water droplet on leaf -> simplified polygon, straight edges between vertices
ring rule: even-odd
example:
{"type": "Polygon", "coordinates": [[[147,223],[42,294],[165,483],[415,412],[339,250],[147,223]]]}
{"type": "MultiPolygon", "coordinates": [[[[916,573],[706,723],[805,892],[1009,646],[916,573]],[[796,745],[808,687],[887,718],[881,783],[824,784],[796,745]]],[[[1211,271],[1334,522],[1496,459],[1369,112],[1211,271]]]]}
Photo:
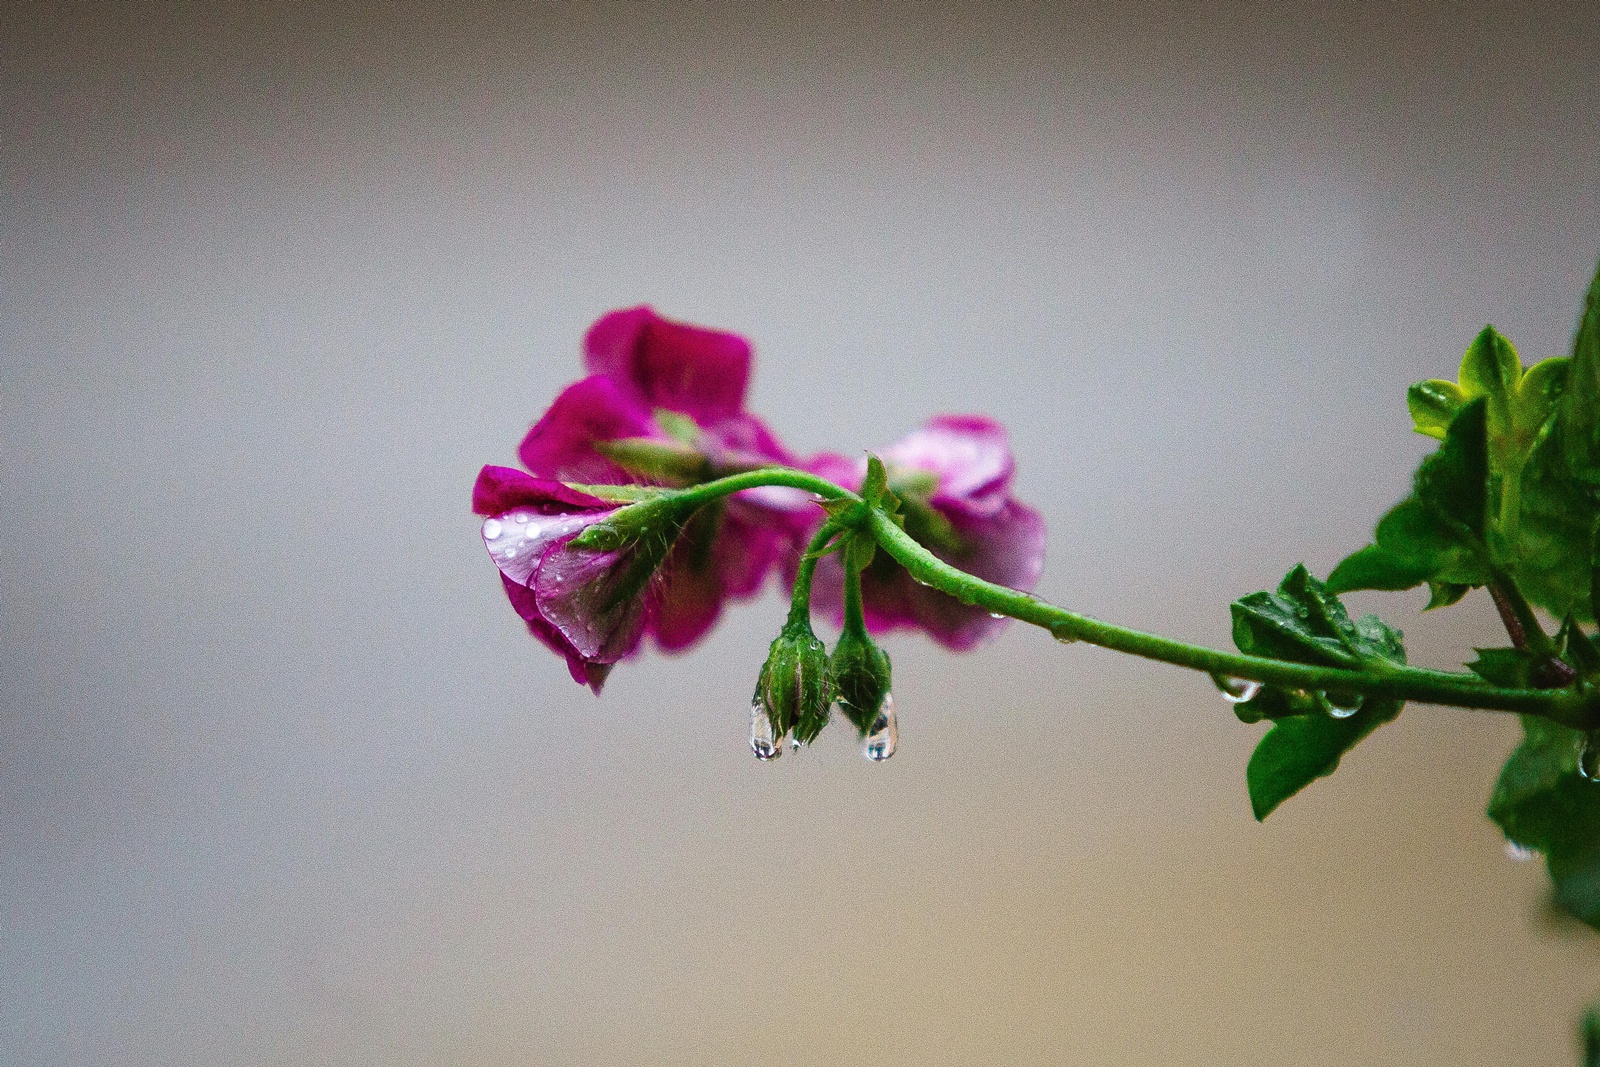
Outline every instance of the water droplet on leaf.
{"type": "Polygon", "coordinates": [[[1538,855],[1538,851],[1516,842],[1507,840],[1505,847],[1505,853],[1509,859],[1518,862],[1525,862],[1535,859],[1538,855]]]}
{"type": "Polygon", "coordinates": [[[1600,781],[1600,735],[1593,733],[1586,736],[1579,756],[1578,767],[1580,775],[1585,779],[1591,782],[1600,781]]]}
{"type": "Polygon", "coordinates": [[[761,702],[757,700],[751,705],[750,746],[757,759],[765,762],[777,759],[782,755],[788,736],[776,737],[770,718],[761,702]]]}
{"type": "Polygon", "coordinates": [[[1338,693],[1320,692],[1318,696],[1319,703],[1330,717],[1336,719],[1347,719],[1353,716],[1361,709],[1364,699],[1362,695],[1354,693],[1338,693]]]}
{"type": "Polygon", "coordinates": [[[863,754],[869,761],[880,762],[887,760],[894,754],[897,744],[897,728],[892,695],[886,692],[863,745],[863,754]]]}
{"type": "Polygon", "coordinates": [[[503,525],[499,520],[491,518],[484,522],[482,528],[482,535],[487,540],[495,540],[500,536],[503,530],[503,525]]]}
{"type": "Polygon", "coordinates": [[[1261,691],[1263,685],[1260,681],[1221,675],[1213,675],[1213,681],[1225,699],[1231,703],[1238,704],[1250,701],[1261,691]]]}

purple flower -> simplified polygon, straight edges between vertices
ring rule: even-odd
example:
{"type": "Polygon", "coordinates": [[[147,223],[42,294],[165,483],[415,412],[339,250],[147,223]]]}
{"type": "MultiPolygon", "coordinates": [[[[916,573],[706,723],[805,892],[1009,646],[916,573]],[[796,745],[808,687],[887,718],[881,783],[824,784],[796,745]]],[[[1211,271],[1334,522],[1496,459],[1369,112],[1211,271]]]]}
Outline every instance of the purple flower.
{"type": "MultiPolygon", "coordinates": [[[[526,436],[518,453],[539,487],[557,483],[687,485],[737,471],[770,464],[796,465],[795,459],[758,419],[743,410],[752,352],[745,338],[662,319],[646,306],[609,313],[593,325],[585,339],[586,365],[592,374],[564,390],[526,436]]],[[[644,593],[632,604],[601,609],[588,599],[556,596],[553,578],[605,583],[589,572],[609,564],[586,558],[582,575],[570,574],[580,550],[561,551],[527,581],[508,577],[507,563],[496,557],[514,604],[537,636],[566,656],[574,677],[597,690],[610,664],[637,649],[641,633],[649,633],[662,650],[679,651],[702,637],[716,621],[724,602],[756,596],[772,572],[800,552],[814,510],[805,494],[779,488],[741,492],[690,517],[644,593]],[[604,618],[584,619],[582,611],[599,611],[604,618]],[[548,567],[549,583],[538,584],[548,567]]],[[[571,497],[550,498],[566,516],[550,525],[553,531],[578,530],[592,511],[571,497]]]]}
{"type": "MultiPolygon", "coordinates": [[[[1016,589],[1030,591],[1042,571],[1045,542],[1044,522],[1038,512],[1009,495],[1015,465],[1004,428],[980,416],[939,416],[879,454],[888,469],[890,486],[903,501],[907,532],[940,558],[980,578],[1016,589]]],[[[921,629],[948,648],[966,651],[994,634],[1010,620],[992,618],[986,609],[963,604],[948,595],[916,583],[904,568],[880,550],[862,575],[863,610],[869,629],[876,633],[901,628],[921,629]]],[[[843,570],[835,555],[819,563],[813,595],[818,607],[842,618],[843,570]]],[[[865,476],[866,460],[856,462],[825,452],[806,464],[812,471],[850,488],[859,488],[865,476]]]]}
{"type": "Polygon", "coordinates": [[[565,657],[573,679],[599,693],[612,664],[636,651],[651,611],[647,599],[638,588],[653,568],[636,543],[606,551],[576,547],[571,543],[592,525],[616,516],[623,506],[575,490],[563,484],[504,467],[485,466],[473,490],[473,511],[486,517],[482,529],[484,543],[501,576],[510,601],[534,636],[565,657]]]}

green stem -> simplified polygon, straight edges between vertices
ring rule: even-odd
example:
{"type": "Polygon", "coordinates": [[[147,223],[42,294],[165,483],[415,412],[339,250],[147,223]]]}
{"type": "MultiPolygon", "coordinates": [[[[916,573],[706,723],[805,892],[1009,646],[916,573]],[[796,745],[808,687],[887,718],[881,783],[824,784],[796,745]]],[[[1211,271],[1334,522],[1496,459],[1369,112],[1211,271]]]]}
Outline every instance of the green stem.
{"type": "Polygon", "coordinates": [[[935,557],[876,509],[867,518],[879,544],[917,579],[967,603],[1045,628],[1059,639],[1075,640],[1216,675],[1230,676],[1312,691],[1356,691],[1368,696],[1482,709],[1536,714],[1571,727],[1586,728],[1595,721],[1596,711],[1582,694],[1569,690],[1508,689],[1488,685],[1471,676],[1402,666],[1369,665],[1361,669],[1324,667],[1207,648],[1110,624],[1051,605],[1027,594],[980,580],[935,557]]]}
{"type": "MultiPolygon", "coordinates": [[[[1515,689],[1492,686],[1473,675],[1373,662],[1359,669],[1318,666],[1207,648],[1110,624],[1043,602],[1030,595],[981,580],[937,558],[878,509],[861,509],[838,524],[863,522],[884,550],[919,580],[966,603],[1046,629],[1060,640],[1075,640],[1211,674],[1235,677],[1310,691],[1359,692],[1366,696],[1535,715],[1584,731],[1600,726],[1600,694],[1571,689],[1515,689]]],[[[701,505],[747,489],[769,486],[797,488],[827,500],[861,501],[857,495],[816,475],[786,467],[768,467],[736,474],[675,491],[686,501],[701,505]]],[[[596,496],[619,500],[640,499],[644,492],[637,487],[575,486],[596,496]]]]}
{"type": "Polygon", "coordinates": [[[786,627],[803,627],[810,630],[810,609],[811,591],[816,565],[828,544],[840,531],[842,527],[831,521],[825,523],[815,534],[801,559],[793,586],[791,606],[786,627]]]}
{"type": "Polygon", "coordinates": [[[862,639],[868,638],[864,617],[860,577],[862,568],[855,562],[855,554],[848,546],[842,554],[845,568],[843,632],[862,639]]]}

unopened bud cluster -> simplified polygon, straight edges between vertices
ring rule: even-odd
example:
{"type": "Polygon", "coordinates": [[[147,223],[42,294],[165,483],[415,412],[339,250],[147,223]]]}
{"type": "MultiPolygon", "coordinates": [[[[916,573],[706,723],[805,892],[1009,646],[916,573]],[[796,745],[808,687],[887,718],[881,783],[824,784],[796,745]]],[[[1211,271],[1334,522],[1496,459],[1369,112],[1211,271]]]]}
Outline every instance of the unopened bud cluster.
{"type": "Polygon", "coordinates": [[[863,739],[863,755],[877,763],[893,755],[897,741],[888,655],[863,632],[846,627],[831,657],[807,624],[790,623],[773,643],[759,677],[751,708],[751,748],[757,758],[767,762],[780,756],[791,741],[797,748],[811,743],[828,723],[832,706],[836,703],[842,715],[855,726],[863,739]]]}

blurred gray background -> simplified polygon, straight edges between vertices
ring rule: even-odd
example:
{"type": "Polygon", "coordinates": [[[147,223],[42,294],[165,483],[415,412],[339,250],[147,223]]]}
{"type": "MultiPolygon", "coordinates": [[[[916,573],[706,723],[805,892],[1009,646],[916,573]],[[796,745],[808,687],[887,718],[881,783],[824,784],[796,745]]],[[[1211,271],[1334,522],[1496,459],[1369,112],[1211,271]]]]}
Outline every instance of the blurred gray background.
{"type": "MultiPolygon", "coordinates": [[[[1242,769],[1261,728],[1241,726],[1204,679],[1018,629],[962,658],[913,638],[893,639],[903,747],[887,766],[868,765],[839,727],[803,757],[758,766],[745,745],[748,693],[784,607],[777,594],[739,608],[691,655],[628,663],[597,701],[526,635],[506,604],[466,506],[477,467],[500,462],[579,365],[581,332],[604,310],[649,300],[665,314],[748,333],[758,348],[753,404],[798,451],[881,446],[937,411],[984,411],[1012,427],[1022,495],[1052,526],[1044,595],[1078,609],[1190,639],[1227,643],[1227,603],[1304,560],[1319,573],[1363,541],[1429,443],[1409,433],[1404,387],[1453,370],[1472,333],[1491,320],[1532,360],[1564,352],[1600,242],[1600,24],[1591,5],[941,5],[71,6],[11,3],[3,11],[0,138],[0,1059],[9,1064],[1566,1064],[1577,1008],[1600,989],[1600,942],[1549,922],[1539,864],[1511,862],[1480,811],[1517,728],[1506,718],[1415,707],[1261,827],[1250,818],[1242,769]]],[[[1480,595],[1440,619],[1400,595],[1355,599],[1408,629],[1415,659],[1443,667],[1500,637],[1480,595]]]]}

